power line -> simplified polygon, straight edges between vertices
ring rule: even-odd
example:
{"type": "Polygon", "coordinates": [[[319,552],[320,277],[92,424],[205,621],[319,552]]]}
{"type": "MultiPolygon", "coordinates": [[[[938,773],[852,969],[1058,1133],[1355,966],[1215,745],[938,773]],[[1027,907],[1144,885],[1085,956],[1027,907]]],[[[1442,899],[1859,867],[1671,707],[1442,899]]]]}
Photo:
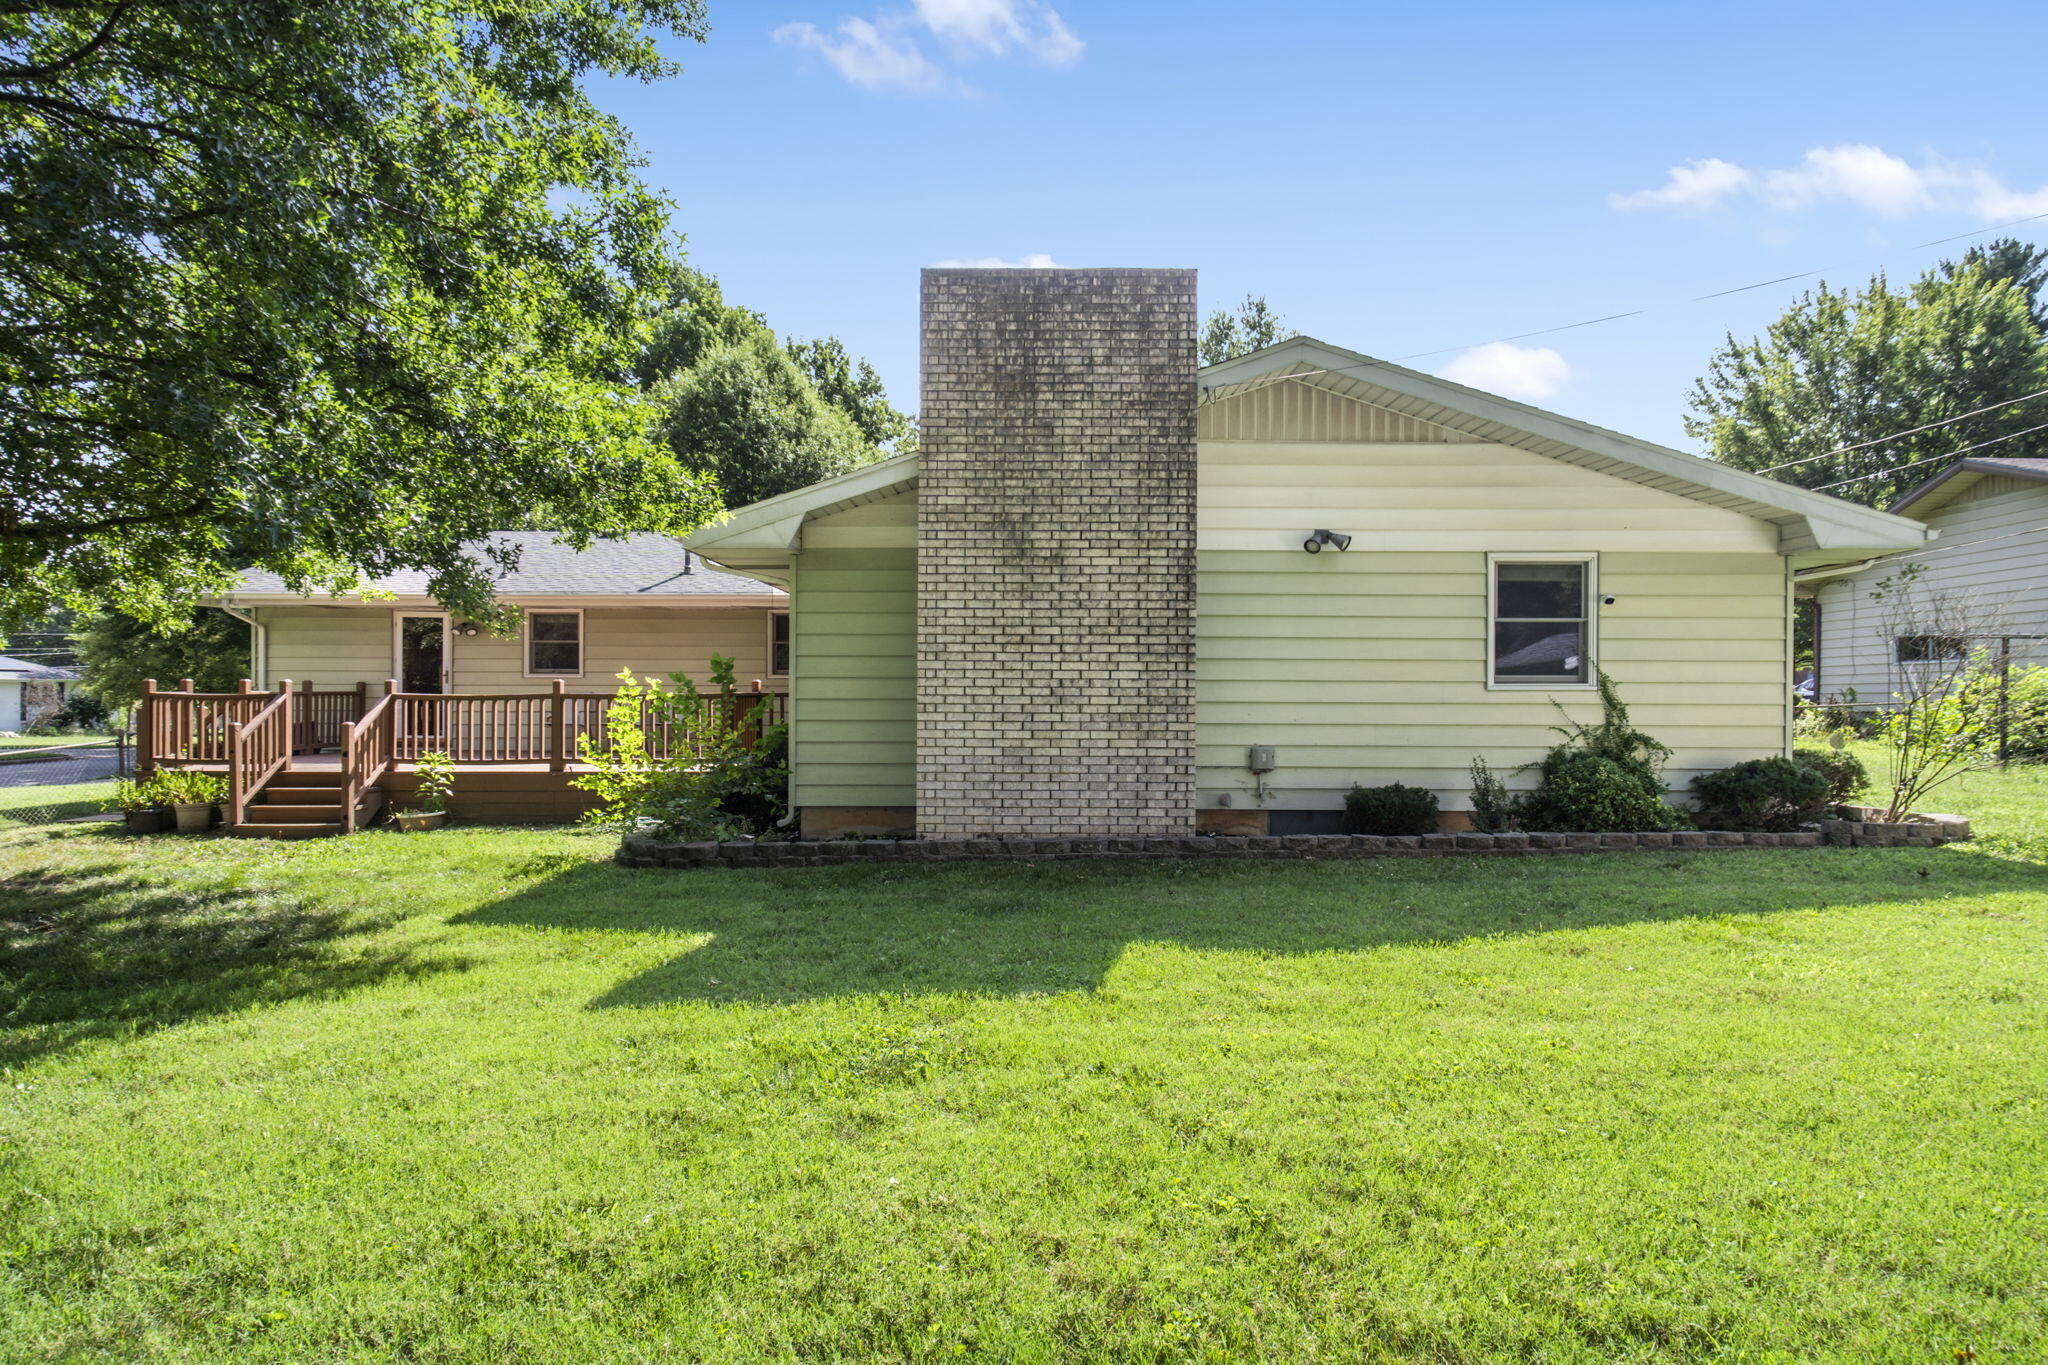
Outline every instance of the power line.
{"type": "Polygon", "coordinates": [[[1976,548],[2017,538],[2038,537],[2043,533],[2037,528],[2024,531],[2009,533],[1987,539],[1958,542],[1943,545],[1938,543],[1934,548],[1901,551],[1864,561],[1857,568],[1864,568],[1898,559],[1909,559],[1918,560],[1956,551],[1976,548]]]}
{"type": "Polygon", "coordinates": [[[2013,399],[2006,400],[1943,420],[1858,443],[1841,447],[1819,454],[1767,467],[1754,472],[1767,474],[1896,440],[1903,437],[1935,429],[2048,394],[2048,387],[2013,399]]]}
{"type": "Polygon", "coordinates": [[[1959,240],[2039,220],[2048,217],[2048,211],[1937,239],[1919,244],[1912,248],[1916,250],[1959,240]]]}
{"type": "Polygon", "coordinates": [[[2048,429],[2048,422],[1987,440],[1963,448],[1832,483],[1818,486],[1811,491],[1823,491],[1865,481],[1919,466],[1952,459],[1982,448],[2048,429]]]}

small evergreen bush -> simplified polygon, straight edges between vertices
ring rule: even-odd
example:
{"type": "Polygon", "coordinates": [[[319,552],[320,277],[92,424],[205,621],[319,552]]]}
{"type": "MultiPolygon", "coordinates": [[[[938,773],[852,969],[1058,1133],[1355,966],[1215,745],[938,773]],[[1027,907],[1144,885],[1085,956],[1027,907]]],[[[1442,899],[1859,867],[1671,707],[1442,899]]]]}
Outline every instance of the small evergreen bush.
{"type": "Polygon", "coordinates": [[[1469,765],[1471,810],[1471,819],[1475,830],[1484,833],[1500,833],[1513,829],[1515,824],[1514,802],[1501,778],[1491,770],[1484,758],[1475,756],[1469,765]]]}
{"type": "Polygon", "coordinates": [[[1869,784],[1866,766],[1854,754],[1832,748],[1800,747],[1794,750],[1793,761],[1818,772],[1828,781],[1830,800],[1835,803],[1847,801],[1863,790],[1869,784]]]}
{"type": "Polygon", "coordinates": [[[1576,832],[1633,832],[1671,829],[1682,823],[1682,815],[1666,804],[1659,769],[1672,752],[1668,746],[1633,727],[1614,683],[1603,671],[1597,675],[1602,719],[1591,727],[1568,719],[1565,726],[1555,727],[1566,739],[1534,766],[1540,776],[1536,788],[1515,800],[1514,818],[1521,828],[1539,831],[1576,832]]]}
{"type": "Polygon", "coordinates": [[[1423,835],[1437,831],[1438,800],[1429,789],[1412,788],[1396,782],[1384,786],[1370,787],[1354,784],[1346,796],[1345,828],[1348,833],[1389,836],[1423,835]]]}
{"type": "Polygon", "coordinates": [[[1691,781],[1699,820],[1705,827],[1741,830],[1785,831],[1820,817],[1830,803],[1830,779],[1818,769],[1780,756],[1746,761],[1718,771],[1698,775],[1691,781]]]}

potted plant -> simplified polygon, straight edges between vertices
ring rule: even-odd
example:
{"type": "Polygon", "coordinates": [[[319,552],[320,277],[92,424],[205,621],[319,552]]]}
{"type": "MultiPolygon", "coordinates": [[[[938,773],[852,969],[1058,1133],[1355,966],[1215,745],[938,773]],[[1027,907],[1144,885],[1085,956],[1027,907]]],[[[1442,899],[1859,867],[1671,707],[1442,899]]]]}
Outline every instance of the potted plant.
{"type": "Polygon", "coordinates": [[[160,833],[165,827],[169,802],[160,780],[163,774],[159,772],[140,780],[118,779],[114,793],[104,802],[104,809],[123,811],[127,832],[134,834],[160,833]]]}
{"type": "Polygon", "coordinates": [[[430,751],[420,755],[414,766],[418,782],[413,806],[393,809],[393,818],[402,831],[421,831],[437,828],[446,823],[448,799],[453,795],[454,779],[452,763],[445,751],[430,751]]]}
{"type": "Polygon", "coordinates": [[[211,827],[218,817],[218,806],[228,796],[229,788],[225,779],[208,774],[189,770],[165,770],[158,773],[156,780],[165,803],[171,808],[177,831],[181,833],[201,832],[211,827]]]}

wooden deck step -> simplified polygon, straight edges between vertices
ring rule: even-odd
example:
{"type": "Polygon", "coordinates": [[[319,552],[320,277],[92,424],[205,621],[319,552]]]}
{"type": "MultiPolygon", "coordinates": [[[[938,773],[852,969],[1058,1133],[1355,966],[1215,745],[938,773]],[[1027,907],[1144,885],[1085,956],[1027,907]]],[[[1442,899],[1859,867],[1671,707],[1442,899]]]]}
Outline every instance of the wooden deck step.
{"type": "MultiPolygon", "coordinates": [[[[229,832],[238,837],[292,839],[336,836],[344,832],[343,807],[338,776],[334,782],[286,783],[288,777],[324,777],[328,774],[284,774],[267,786],[247,808],[247,820],[231,826],[229,832]]],[[[356,828],[367,828],[382,810],[386,798],[380,789],[370,788],[357,803],[356,828]]]]}

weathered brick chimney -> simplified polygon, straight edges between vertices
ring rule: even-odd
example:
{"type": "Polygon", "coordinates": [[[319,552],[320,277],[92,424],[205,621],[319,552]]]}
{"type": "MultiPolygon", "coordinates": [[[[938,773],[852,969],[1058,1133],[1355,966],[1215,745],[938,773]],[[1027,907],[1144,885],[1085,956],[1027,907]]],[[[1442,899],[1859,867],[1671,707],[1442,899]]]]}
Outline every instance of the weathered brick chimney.
{"type": "Polygon", "coordinates": [[[916,746],[918,832],[925,837],[1191,833],[1194,820],[1194,681],[1196,429],[1196,275],[1191,269],[937,269],[923,272],[921,437],[919,455],[916,746]]]}

